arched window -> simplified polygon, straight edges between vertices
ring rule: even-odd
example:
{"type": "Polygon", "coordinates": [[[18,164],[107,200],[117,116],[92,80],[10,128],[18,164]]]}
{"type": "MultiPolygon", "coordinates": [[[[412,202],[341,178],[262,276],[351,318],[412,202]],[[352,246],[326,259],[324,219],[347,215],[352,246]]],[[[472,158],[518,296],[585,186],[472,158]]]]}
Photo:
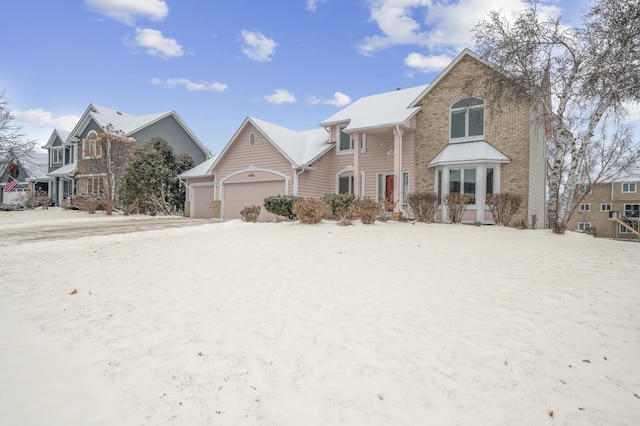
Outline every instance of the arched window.
{"type": "Polygon", "coordinates": [[[464,141],[469,140],[482,139],[484,135],[484,103],[481,99],[475,98],[466,98],[454,103],[451,108],[450,121],[450,137],[452,141],[464,141]]]}
{"type": "Polygon", "coordinates": [[[102,150],[98,143],[98,135],[95,130],[91,130],[82,142],[82,158],[97,158],[101,157],[102,150]]]}

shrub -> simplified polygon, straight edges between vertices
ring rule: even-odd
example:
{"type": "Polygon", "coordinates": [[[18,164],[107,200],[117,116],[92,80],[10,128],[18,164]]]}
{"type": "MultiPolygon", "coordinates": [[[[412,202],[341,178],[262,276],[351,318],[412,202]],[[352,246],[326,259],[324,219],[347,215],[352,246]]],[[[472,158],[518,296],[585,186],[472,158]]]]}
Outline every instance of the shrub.
{"type": "Polygon", "coordinates": [[[379,214],[377,219],[383,222],[387,222],[392,216],[397,202],[390,200],[385,199],[378,203],[379,207],[379,214]]]}
{"type": "Polygon", "coordinates": [[[322,197],[322,201],[329,205],[331,210],[331,214],[335,216],[340,220],[348,216],[350,207],[355,198],[355,195],[351,193],[345,194],[331,194],[327,193],[322,197]]]}
{"type": "Polygon", "coordinates": [[[82,211],[86,211],[92,214],[97,210],[102,208],[102,201],[98,198],[93,197],[86,195],[80,195],[73,197],[70,204],[72,208],[76,208],[82,211]]]}
{"type": "Polygon", "coordinates": [[[366,197],[362,199],[356,199],[352,202],[350,210],[352,215],[359,216],[362,223],[365,224],[373,224],[379,216],[380,208],[380,203],[375,202],[374,200],[369,197],[366,197]]]}
{"type": "Polygon", "coordinates": [[[280,195],[276,196],[268,197],[264,199],[264,204],[265,210],[275,215],[284,217],[291,220],[295,219],[296,217],[292,210],[294,202],[298,199],[298,197],[292,196],[283,196],[280,195]]]}
{"type": "Polygon", "coordinates": [[[494,221],[496,225],[509,226],[512,220],[514,215],[520,206],[523,197],[519,194],[506,193],[490,194],[487,195],[487,203],[493,216],[494,221]]]}
{"type": "Polygon", "coordinates": [[[448,207],[447,212],[448,218],[451,223],[461,223],[462,221],[463,215],[467,205],[471,200],[471,196],[467,194],[459,193],[449,193],[445,198],[445,203],[448,207]]]}
{"type": "Polygon", "coordinates": [[[299,198],[294,203],[292,209],[293,214],[295,214],[299,221],[304,224],[315,224],[319,223],[330,214],[331,210],[329,205],[321,199],[309,198],[299,198]]]}
{"type": "Polygon", "coordinates": [[[253,223],[257,222],[258,216],[259,218],[261,208],[253,204],[249,206],[244,208],[240,211],[241,218],[246,222],[251,222],[253,223]]]}
{"type": "Polygon", "coordinates": [[[414,214],[415,219],[420,222],[427,222],[429,223],[434,221],[438,203],[438,194],[434,192],[415,192],[408,194],[408,203],[414,214]]]}

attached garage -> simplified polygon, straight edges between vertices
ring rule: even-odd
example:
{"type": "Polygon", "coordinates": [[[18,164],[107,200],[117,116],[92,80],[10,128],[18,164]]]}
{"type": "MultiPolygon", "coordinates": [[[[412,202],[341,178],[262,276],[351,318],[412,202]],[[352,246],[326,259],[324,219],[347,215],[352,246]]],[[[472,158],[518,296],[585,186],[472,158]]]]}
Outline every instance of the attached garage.
{"type": "Polygon", "coordinates": [[[191,208],[190,217],[195,218],[208,219],[212,218],[212,204],[214,200],[214,185],[212,181],[211,183],[197,183],[192,185],[191,192],[191,208]]]}
{"type": "Polygon", "coordinates": [[[241,218],[240,211],[253,204],[261,207],[261,211],[258,221],[274,221],[276,216],[265,211],[264,206],[264,198],[276,195],[282,195],[286,194],[286,179],[278,175],[262,172],[264,173],[245,173],[223,182],[222,207],[222,212],[224,219],[234,219],[241,218]],[[242,177],[249,177],[254,178],[262,178],[259,180],[254,180],[248,181],[242,177]]]}

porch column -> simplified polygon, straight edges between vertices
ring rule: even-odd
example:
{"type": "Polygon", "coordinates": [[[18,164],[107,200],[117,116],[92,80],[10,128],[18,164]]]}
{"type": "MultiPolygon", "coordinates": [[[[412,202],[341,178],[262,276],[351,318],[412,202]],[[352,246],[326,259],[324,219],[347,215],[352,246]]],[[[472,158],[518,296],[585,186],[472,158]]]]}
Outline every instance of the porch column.
{"type": "Polygon", "coordinates": [[[360,198],[364,194],[360,194],[360,173],[359,164],[360,142],[360,133],[356,133],[352,135],[353,143],[353,165],[354,169],[353,174],[353,188],[354,194],[356,198],[360,198]]]}
{"type": "Polygon", "coordinates": [[[403,130],[397,126],[393,129],[394,141],[394,186],[393,190],[395,207],[394,208],[394,216],[401,213],[400,212],[402,202],[400,195],[403,186],[402,183],[402,142],[403,130]]]}

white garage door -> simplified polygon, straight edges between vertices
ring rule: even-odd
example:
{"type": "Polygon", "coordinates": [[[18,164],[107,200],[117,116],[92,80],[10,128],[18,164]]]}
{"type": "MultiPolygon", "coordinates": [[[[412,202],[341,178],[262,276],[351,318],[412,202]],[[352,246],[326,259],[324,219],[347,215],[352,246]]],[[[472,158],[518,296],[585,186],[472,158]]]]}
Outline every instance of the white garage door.
{"type": "Polygon", "coordinates": [[[264,198],[276,195],[283,195],[285,187],[285,180],[277,180],[275,181],[267,181],[244,183],[228,183],[224,184],[223,215],[225,219],[234,219],[241,218],[240,211],[246,207],[253,204],[261,207],[261,212],[258,221],[274,221],[276,216],[265,211],[264,206],[264,198]]]}
{"type": "Polygon", "coordinates": [[[192,203],[193,209],[193,213],[192,217],[195,218],[210,219],[212,216],[212,204],[214,197],[214,187],[212,183],[211,185],[199,186],[193,186],[193,197],[192,203]]]}

